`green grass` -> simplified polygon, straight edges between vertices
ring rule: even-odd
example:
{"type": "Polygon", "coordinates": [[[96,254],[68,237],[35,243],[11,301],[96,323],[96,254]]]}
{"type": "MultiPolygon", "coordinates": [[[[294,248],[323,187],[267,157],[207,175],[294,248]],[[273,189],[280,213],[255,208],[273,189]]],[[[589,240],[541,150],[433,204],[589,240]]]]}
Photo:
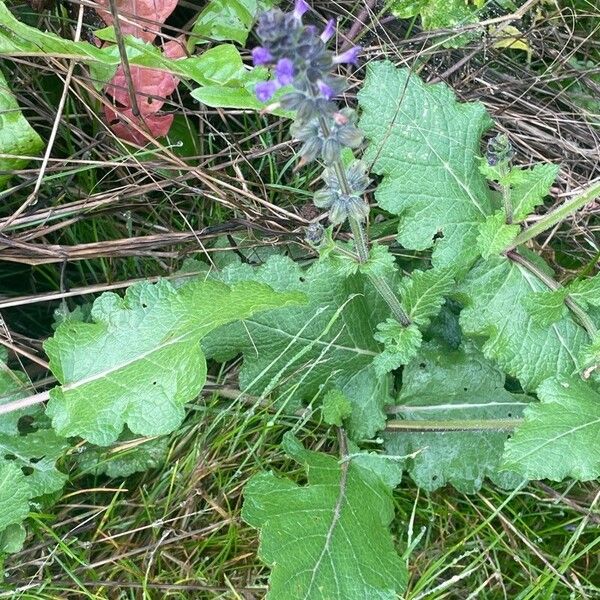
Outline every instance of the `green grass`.
{"type": "MultiPolygon", "coordinates": [[[[171,148],[188,163],[185,168],[166,152],[129,153],[101,127],[98,104],[84,71],[76,72],[52,158],[65,160],[50,164],[37,204],[27,213],[41,214],[39,221],[9,227],[7,236],[28,235],[31,243],[73,247],[227,226],[197,241],[148,248],[134,244],[127,255],[112,249],[90,258],[39,264],[1,262],[0,285],[7,296],[33,295],[174,273],[188,256],[219,263],[224,253],[215,251],[215,239],[256,263],[275,248],[306,259],[301,219],[284,218],[278,208],[301,215],[317,186],[318,166],[293,171],[296,162],[285,123],[271,117],[201,110],[191,101],[183,84],[172,104],[179,114],[171,148]],[[236,185],[239,193],[210,189],[192,165],[236,185]],[[73,212],[59,217],[42,212],[72,205],[73,212]],[[72,158],[94,161],[93,166],[68,161],[72,158]],[[255,194],[263,203],[248,198],[243,191],[255,194]]],[[[78,447],[63,465],[73,475],[67,488],[47,505],[41,504],[31,519],[25,550],[4,560],[5,583],[0,585],[0,599],[251,599],[264,597],[269,570],[257,558],[258,534],[240,519],[244,484],[254,473],[269,469],[303,484],[304,473],[282,454],[279,441],[291,429],[311,448],[336,450],[335,433],[308,416],[276,418],[262,407],[254,411],[231,393],[209,392],[191,406],[184,426],[169,438],[166,460],[148,472],[120,479],[81,473],[77,468],[78,447]]],[[[410,547],[410,584],[405,600],[435,599],[548,600],[600,598],[600,487],[596,484],[532,484],[510,494],[487,484],[477,495],[467,496],[449,488],[427,495],[406,478],[395,493],[396,513],[393,531],[400,554],[410,547]]],[[[28,118],[47,140],[63,84],[39,62],[2,65],[28,118]]],[[[41,341],[52,333],[53,314],[60,302],[41,302],[2,310],[3,326],[20,345],[42,358],[41,341]]],[[[574,227],[563,226],[547,252],[557,268],[575,269],[597,262],[598,251],[589,240],[598,229],[597,215],[591,213],[574,227]]],[[[367,42],[392,59],[411,49],[403,44],[415,32],[392,23],[386,31],[371,22],[363,33],[367,42]]],[[[31,191],[40,163],[32,163],[1,196],[0,219],[12,215],[31,191]]],[[[566,145],[568,183],[591,177],[594,171],[566,145]]],[[[522,160],[548,141],[517,129],[514,133],[522,160]]],[[[438,60],[456,64],[455,54],[424,50],[421,55],[409,57],[412,63],[435,67],[438,60]]],[[[55,9],[49,16],[40,16],[24,5],[14,5],[32,22],[49,23],[56,29],[64,14],[55,9]]],[[[322,15],[356,13],[360,2],[320,3],[322,15]]],[[[23,357],[12,356],[15,367],[22,364],[34,382],[44,380],[48,372],[23,357]]],[[[236,362],[212,373],[214,382],[235,386],[236,362]]],[[[86,294],[64,300],[68,309],[92,301],[96,294],[86,294]]],[[[395,226],[375,221],[373,231],[392,237],[395,226]]],[[[514,96],[481,98],[506,109],[514,96]]],[[[567,105],[568,118],[583,124],[586,116],[567,105]]],[[[586,36],[594,30],[594,17],[580,20],[586,36]]],[[[494,56],[525,65],[524,54],[494,56]]],[[[584,1],[579,9],[587,15],[595,8],[584,1]]],[[[545,107],[549,95],[539,92],[538,104],[545,107]]],[[[528,89],[535,114],[536,89],[528,89]]],[[[556,123],[549,117],[543,124],[552,129],[556,123]]],[[[110,453],[111,460],[122,456],[124,450],[110,453]]],[[[462,92],[463,81],[451,81],[462,92]]]]}

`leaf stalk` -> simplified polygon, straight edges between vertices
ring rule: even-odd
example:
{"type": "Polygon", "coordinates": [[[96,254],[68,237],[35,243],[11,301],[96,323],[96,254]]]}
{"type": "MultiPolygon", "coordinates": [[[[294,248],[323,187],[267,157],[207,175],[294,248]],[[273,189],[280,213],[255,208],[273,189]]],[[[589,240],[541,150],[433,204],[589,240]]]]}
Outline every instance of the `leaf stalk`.
{"type": "Polygon", "coordinates": [[[600,196],[600,181],[591,185],[580,194],[566,202],[556,209],[545,214],[541,219],[531,226],[526,228],[515,238],[510,246],[504,252],[508,252],[523,244],[556,225],[565,218],[581,209],[587,204],[600,196]]]}

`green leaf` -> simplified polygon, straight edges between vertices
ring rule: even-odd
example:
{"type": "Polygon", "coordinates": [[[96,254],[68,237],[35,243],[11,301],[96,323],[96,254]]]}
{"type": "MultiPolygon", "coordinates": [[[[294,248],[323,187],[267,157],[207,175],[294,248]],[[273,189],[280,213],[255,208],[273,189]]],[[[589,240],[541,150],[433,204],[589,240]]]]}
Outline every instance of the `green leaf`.
{"type": "Polygon", "coordinates": [[[480,226],[477,241],[479,251],[483,258],[487,258],[502,253],[511,243],[518,234],[520,230],[519,225],[506,223],[504,212],[500,211],[488,217],[480,226]]]}
{"type": "Polygon", "coordinates": [[[25,435],[10,435],[0,434],[0,456],[4,458],[0,462],[8,463],[16,466],[26,474],[25,481],[31,497],[36,497],[54,492],[62,488],[68,477],[56,469],[56,462],[64,453],[69,446],[64,439],[59,438],[52,430],[42,429],[25,435]]]}
{"type": "Polygon", "coordinates": [[[94,447],[86,448],[84,452],[78,456],[78,462],[82,471],[88,472],[96,476],[103,475],[113,478],[128,477],[134,473],[146,471],[158,467],[166,458],[169,446],[169,439],[166,437],[143,440],[130,440],[128,435],[126,440],[122,442],[115,448],[107,449],[94,447]]]}
{"type": "MultiPolygon", "coordinates": [[[[341,464],[333,457],[305,450],[296,439],[288,434],[284,439],[285,452],[306,467],[309,484],[300,486],[269,473],[254,476],[246,486],[242,516],[247,523],[261,530],[259,555],[272,569],[267,600],[294,600],[299,599],[324,600],[340,599],[349,600],[394,600],[406,589],[407,567],[396,553],[388,527],[394,516],[394,508],[391,491],[386,480],[371,470],[350,461],[341,464]]],[[[397,466],[388,464],[387,469],[399,470],[397,466]]]]}
{"type": "Polygon", "coordinates": [[[378,324],[374,338],[384,344],[384,351],[375,358],[374,364],[376,372],[379,376],[383,376],[391,371],[396,369],[410,361],[417,353],[422,341],[422,333],[414,323],[407,326],[402,326],[396,319],[388,318],[385,322],[378,324]]]}
{"type": "Polygon", "coordinates": [[[431,269],[426,271],[415,270],[409,276],[402,279],[399,286],[399,296],[402,305],[411,323],[408,327],[403,326],[397,321],[391,318],[379,324],[374,337],[384,344],[385,350],[375,360],[375,367],[378,374],[382,375],[408,363],[416,354],[421,344],[422,336],[419,326],[424,329],[428,327],[432,318],[439,313],[447,295],[451,292],[454,286],[454,282],[451,271],[446,269],[431,269]]]}
{"type": "Polygon", "coordinates": [[[523,304],[526,310],[530,315],[534,322],[542,327],[547,327],[567,317],[568,311],[565,302],[567,291],[564,287],[559,290],[534,292],[524,296],[523,300],[523,304]]]}
{"type": "Polygon", "coordinates": [[[534,391],[542,381],[557,374],[570,375],[579,369],[577,357],[587,340],[587,334],[568,314],[549,327],[539,325],[524,306],[525,299],[532,292],[547,291],[546,285],[520,265],[505,258],[498,257],[483,261],[476,265],[459,286],[459,297],[466,305],[461,314],[460,321],[464,334],[484,339],[483,351],[486,356],[496,361],[509,374],[518,378],[525,391],[534,391]]]}
{"type": "MultiPolygon", "coordinates": [[[[24,117],[14,96],[11,92],[3,75],[0,70],[0,154],[12,156],[36,156],[42,151],[44,144],[41,138],[24,117]]],[[[29,161],[21,158],[0,157],[0,188],[10,179],[11,175],[4,172],[25,168],[29,161]]]]}
{"type": "Polygon", "coordinates": [[[585,279],[579,279],[572,282],[567,286],[567,292],[570,297],[585,308],[594,307],[600,307],[600,274],[596,274],[595,276],[585,279]]]}
{"type": "MultiPolygon", "coordinates": [[[[40,416],[40,407],[35,406],[0,415],[0,551],[17,551],[22,543],[24,535],[21,524],[29,514],[30,501],[34,498],[60,490],[68,477],[56,469],[56,463],[64,454],[69,445],[64,440],[57,437],[53,431],[41,428],[44,424],[40,416]],[[24,435],[19,429],[19,420],[25,416],[29,416],[31,421],[29,428],[34,430],[24,435]]],[[[6,356],[3,349],[0,353],[0,405],[8,403],[26,394],[24,374],[9,370],[4,363],[6,356]]]]}
{"type": "MultiPolygon", "coordinates": [[[[431,342],[423,345],[418,356],[404,368],[402,389],[398,401],[399,407],[398,418],[414,422],[415,427],[424,421],[440,421],[450,428],[455,420],[485,423],[489,420],[518,418],[529,403],[529,397],[509,393],[504,387],[504,375],[477,350],[471,342],[454,351],[445,345],[431,342]]],[[[502,487],[511,488],[523,481],[513,473],[499,473],[500,462],[507,435],[507,431],[481,431],[414,432],[404,431],[384,433],[385,453],[394,456],[417,455],[405,461],[405,466],[418,486],[430,491],[440,488],[449,483],[462,492],[473,493],[480,489],[486,476],[502,487]]]]}
{"type": "Polygon", "coordinates": [[[349,430],[354,437],[371,437],[385,425],[384,405],[389,402],[390,377],[378,377],[373,367],[374,360],[382,348],[373,338],[376,324],[388,316],[390,312],[363,274],[347,277],[327,263],[319,262],[304,270],[291,260],[281,256],[273,256],[262,267],[254,268],[247,265],[229,265],[219,276],[227,283],[251,280],[263,282],[280,291],[303,292],[309,299],[308,305],[280,309],[267,316],[260,315],[220,329],[202,341],[207,355],[222,362],[240,353],[245,357],[239,375],[239,386],[244,392],[258,396],[272,396],[289,411],[296,411],[303,403],[319,399],[328,389],[337,388],[349,399],[353,409],[348,421],[349,430]]]}
{"type": "Polygon", "coordinates": [[[0,463],[0,533],[5,531],[9,527],[19,526],[27,517],[29,513],[29,502],[33,496],[32,492],[27,484],[26,477],[18,466],[9,461],[3,460],[0,463]]]}
{"type": "Polygon", "coordinates": [[[352,412],[352,405],[342,392],[336,389],[333,389],[328,391],[323,399],[322,408],[323,420],[330,425],[342,426],[343,420],[350,416],[352,412]]]}
{"type": "Polygon", "coordinates": [[[414,270],[410,276],[403,278],[400,284],[399,297],[411,321],[421,327],[427,327],[433,317],[438,314],[445,300],[445,296],[449,295],[454,287],[454,281],[452,271],[445,269],[430,269],[426,271],[414,270]]]}
{"type": "MultiPolygon", "coordinates": [[[[180,59],[171,59],[165,56],[157,46],[127,35],[124,39],[130,64],[165,71],[184,79],[192,80],[201,85],[212,86],[228,85],[234,89],[242,88],[264,75],[264,69],[247,70],[244,66],[237,48],[230,44],[222,44],[208,50],[198,56],[193,56],[180,59]]],[[[0,0],[0,55],[9,56],[54,56],[67,57],[89,64],[96,88],[100,90],[114,74],[121,61],[117,45],[106,45],[101,48],[84,41],[77,42],[59,37],[55,34],[41,31],[18,21],[10,12],[4,3],[0,0]]],[[[114,41],[114,30],[109,28],[103,31],[102,37],[110,41],[114,41]]]]}
{"type": "MultiPolygon", "coordinates": [[[[483,2],[466,0],[394,0],[391,6],[391,10],[394,15],[401,18],[410,18],[420,15],[423,30],[450,29],[478,22],[478,11],[483,2]]],[[[477,34],[470,33],[451,37],[445,42],[445,46],[459,47],[465,44],[477,34]]]]}
{"type": "Polygon", "coordinates": [[[398,239],[405,248],[422,251],[433,246],[433,267],[468,268],[478,256],[477,239],[480,224],[493,212],[491,194],[486,179],[479,171],[477,157],[481,136],[491,125],[491,121],[481,103],[459,104],[446,84],[427,85],[408,69],[397,69],[389,62],[369,63],[365,84],[358,95],[362,113],[360,125],[370,142],[363,159],[368,163],[373,162],[373,171],[384,178],[376,192],[376,200],[383,209],[400,216],[398,239]]]}
{"type": "MultiPolygon", "coordinates": [[[[21,524],[14,524],[9,526],[0,533],[0,554],[5,553],[14,553],[18,552],[22,549],[26,536],[26,530],[21,524]]],[[[0,579],[1,577],[1,570],[0,572],[0,579]]]]}
{"type": "Polygon", "coordinates": [[[192,28],[190,41],[192,45],[202,44],[212,40],[222,41],[227,40],[235,41],[242,45],[246,43],[249,31],[259,13],[269,8],[273,3],[269,0],[211,0],[198,16],[192,28]]]}
{"type": "Polygon", "coordinates": [[[530,405],[525,412],[525,421],[507,444],[504,460],[505,468],[517,471],[529,479],[547,479],[558,481],[568,477],[583,481],[593,480],[600,476],[600,394],[592,388],[590,384],[575,378],[552,378],[543,382],[536,391],[542,403],[530,405]]]}
{"type": "Polygon", "coordinates": [[[543,203],[544,197],[548,195],[551,187],[557,177],[559,169],[559,165],[547,164],[539,164],[530,169],[512,169],[511,176],[516,170],[519,174],[519,180],[512,186],[511,193],[511,200],[513,208],[514,220],[517,222],[521,222],[532,213],[535,207],[543,203]]]}
{"type": "Polygon", "coordinates": [[[249,282],[230,287],[215,281],[195,281],[177,291],[165,280],[156,284],[142,283],[130,287],[123,299],[113,293],[105,293],[95,301],[92,311],[93,323],[72,323],[59,326],[54,336],[45,343],[52,371],[62,386],[51,391],[47,412],[57,432],[63,436],[80,436],[97,445],[107,445],[115,441],[126,423],[133,433],[144,435],[159,435],[173,431],[183,420],[185,403],[191,401],[200,393],[206,378],[206,361],[199,344],[202,338],[220,325],[250,316],[257,312],[301,302],[303,298],[299,293],[277,294],[265,285],[249,282]]]}

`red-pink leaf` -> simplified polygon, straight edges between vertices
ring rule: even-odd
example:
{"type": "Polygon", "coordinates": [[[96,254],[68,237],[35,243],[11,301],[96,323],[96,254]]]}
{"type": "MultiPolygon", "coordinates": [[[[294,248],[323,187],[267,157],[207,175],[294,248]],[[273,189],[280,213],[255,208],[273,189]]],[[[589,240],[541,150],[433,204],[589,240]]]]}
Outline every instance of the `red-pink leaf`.
{"type": "MultiPolygon", "coordinates": [[[[147,139],[127,123],[119,118],[119,114],[124,115],[141,128],[148,131],[153,137],[160,137],[167,134],[173,120],[173,115],[161,115],[157,114],[163,106],[167,96],[174,92],[178,84],[179,80],[171,74],[158,70],[131,66],[130,69],[133,86],[136,92],[136,101],[143,120],[133,115],[133,109],[125,75],[121,66],[106,88],[106,92],[113,98],[114,108],[105,106],[104,110],[106,119],[114,133],[123,140],[130,141],[139,145],[147,144],[147,139]]],[[[183,38],[164,43],[163,51],[166,56],[173,59],[181,58],[186,55],[183,38]]]]}
{"type": "Polygon", "coordinates": [[[138,118],[134,116],[131,108],[119,108],[118,112],[109,106],[104,106],[105,118],[114,134],[121,139],[142,146],[148,143],[147,137],[130,126],[125,120],[121,118],[123,116],[129,119],[143,130],[147,128],[149,133],[154,137],[161,137],[167,135],[174,119],[174,115],[170,114],[151,114],[144,116],[144,123],[138,118]]]}
{"type": "MultiPolygon", "coordinates": [[[[175,8],[178,0],[117,0],[117,6],[121,31],[123,35],[129,34],[151,43],[160,32],[162,25],[175,8]]],[[[97,0],[97,4],[101,7],[97,11],[108,26],[112,25],[113,21],[108,0],[97,0]]]]}

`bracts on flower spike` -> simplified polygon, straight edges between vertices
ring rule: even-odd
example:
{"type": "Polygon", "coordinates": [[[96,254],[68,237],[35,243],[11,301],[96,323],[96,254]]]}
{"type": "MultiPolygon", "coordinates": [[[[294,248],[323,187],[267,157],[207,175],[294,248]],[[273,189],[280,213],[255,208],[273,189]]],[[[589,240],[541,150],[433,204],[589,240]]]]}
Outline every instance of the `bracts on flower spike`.
{"type": "MultiPolygon", "coordinates": [[[[356,64],[361,49],[357,46],[337,55],[327,49],[327,43],[334,37],[336,29],[335,19],[330,20],[320,34],[314,26],[303,24],[302,17],[310,8],[304,0],[297,0],[293,12],[285,13],[278,9],[270,10],[260,16],[257,28],[257,34],[263,44],[252,51],[254,64],[272,67],[273,79],[256,84],[256,96],[262,102],[268,102],[280,88],[287,88],[278,100],[279,105],[288,110],[296,111],[296,118],[291,130],[293,136],[304,144],[300,148],[301,165],[320,158],[328,168],[339,163],[343,148],[357,148],[362,143],[363,135],[355,125],[353,112],[347,109],[339,110],[333,99],[347,87],[346,81],[334,73],[338,64],[356,64]]],[[[368,206],[361,197],[364,191],[348,190],[344,181],[338,181],[336,189],[331,189],[331,202],[325,200],[323,189],[315,199],[316,205],[330,210],[330,220],[334,223],[342,223],[348,216],[364,222],[368,213],[368,206]]],[[[347,174],[341,173],[342,179],[352,178],[352,171],[363,167],[351,167],[347,174]]],[[[326,175],[325,181],[333,182],[332,175],[326,175]]]]}

